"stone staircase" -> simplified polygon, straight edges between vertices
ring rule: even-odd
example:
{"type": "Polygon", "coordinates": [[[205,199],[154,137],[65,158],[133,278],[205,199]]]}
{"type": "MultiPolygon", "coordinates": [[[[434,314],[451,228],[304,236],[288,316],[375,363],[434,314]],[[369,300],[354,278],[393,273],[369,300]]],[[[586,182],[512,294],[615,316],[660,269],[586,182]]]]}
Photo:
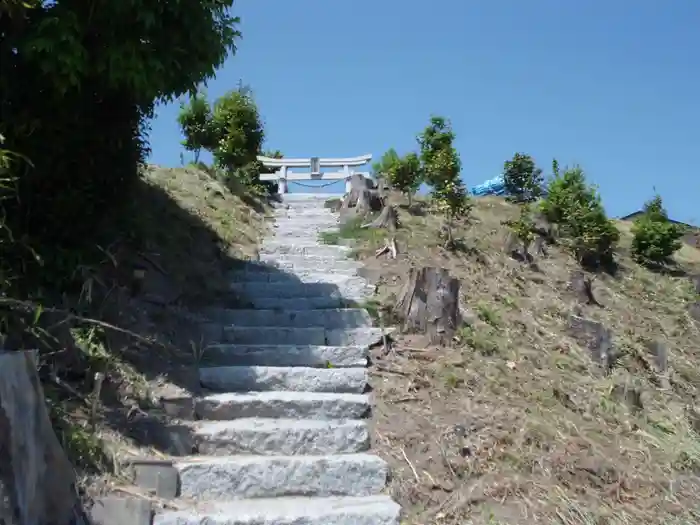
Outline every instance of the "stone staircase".
{"type": "Polygon", "coordinates": [[[348,301],[360,302],[371,292],[356,272],[359,264],[346,258],[345,248],[318,244],[318,233],[336,227],[336,218],[323,204],[329,196],[288,194],[276,210],[275,234],[263,243],[259,262],[234,273],[232,288],[251,303],[253,309],[209,311],[211,337],[220,342],[205,349],[200,365],[200,381],[206,393],[196,401],[193,431],[199,455],[176,458],[172,465],[177,474],[178,493],[184,510],[157,512],[152,521],[158,525],[398,525],[400,508],[384,492],[390,470],[383,460],[369,453],[370,441],[369,417],[371,413],[367,369],[369,346],[381,340],[381,330],[371,327],[371,319],[364,309],[346,308],[348,301]]]}

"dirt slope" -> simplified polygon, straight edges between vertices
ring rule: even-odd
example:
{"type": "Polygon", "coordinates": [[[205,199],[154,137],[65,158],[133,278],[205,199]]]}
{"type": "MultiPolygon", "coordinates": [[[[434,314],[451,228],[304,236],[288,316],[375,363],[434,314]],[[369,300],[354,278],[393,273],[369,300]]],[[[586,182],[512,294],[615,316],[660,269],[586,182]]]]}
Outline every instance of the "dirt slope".
{"type": "Polygon", "coordinates": [[[201,307],[231,302],[226,273],[242,260],[252,258],[265,228],[266,201],[241,188],[233,192],[221,185],[206,171],[193,167],[171,168],[149,166],[144,172],[131,205],[117,223],[105,228],[104,261],[85,269],[81,297],[75,299],[72,308],[83,313],[80,320],[61,311],[49,329],[61,344],[61,349],[42,354],[42,368],[51,368],[55,381],[46,381],[44,385],[57,433],[83,480],[82,486],[91,495],[106,491],[121,483],[120,462],[132,455],[157,457],[173,451],[162,448],[171,441],[166,435],[167,419],[157,408],[160,396],[194,388],[196,368],[192,366],[200,348],[194,316],[201,307]],[[105,378],[100,389],[96,379],[99,374],[105,378]]]}
{"type": "Polygon", "coordinates": [[[462,303],[472,324],[461,328],[451,348],[432,348],[417,336],[400,337],[388,354],[377,349],[373,371],[373,386],[377,401],[376,447],[393,466],[392,492],[408,513],[407,525],[519,524],[687,524],[700,522],[700,413],[696,409],[700,387],[700,330],[687,311],[698,297],[690,277],[698,271],[699,251],[686,245],[677,255],[678,266],[671,276],[653,273],[634,264],[629,257],[629,224],[621,224],[620,270],[613,276],[602,274],[595,277],[593,291],[601,306],[583,304],[568,286],[577,263],[556,245],[533,266],[514,260],[503,250],[507,231],[501,221],[517,217],[517,209],[500,198],[477,198],[473,224],[461,226],[455,234],[464,240],[464,250],[449,254],[438,245],[439,219],[428,212],[399,210],[402,227],[396,236],[401,254],[396,261],[374,258],[374,249],[383,245],[382,233],[346,228],[342,236],[358,239],[356,254],[365,261],[367,273],[376,279],[383,309],[391,306],[412,265],[447,267],[461,282],[462,303]],[[573,336],[569,327],[571,313],[600,322],[611,330],[617,359],[610,372],[605,374],[573,336]],[[667,371],[663,371],[663,352],[653,345],[659,342],[667,353],[667,371]]]}

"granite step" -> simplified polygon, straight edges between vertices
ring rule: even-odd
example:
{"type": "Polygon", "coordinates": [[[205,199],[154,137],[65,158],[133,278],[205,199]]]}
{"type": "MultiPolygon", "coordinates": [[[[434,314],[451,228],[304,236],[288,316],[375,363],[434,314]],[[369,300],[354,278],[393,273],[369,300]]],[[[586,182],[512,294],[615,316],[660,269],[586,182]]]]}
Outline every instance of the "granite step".
{"type": "Polygon", "coordinates": [[[199,362],[203,365],[232,366],[266,366],[289,367],[332,367],[336,368],[355,367],[364,367],[368,365],[369,351],[369,346],[281,345],[252,345],[214,344],[206,347],[199,362]]]}
{"type": "Polygon", "coordinates": [[[196,400],[195,409],[197,417],[203,420],[228,420],[253,417],[271,418],[326,419],[361,419],[369,416],[371,410],[370,397],[365,394],[280,391],[261,392],[225,393],[207,395],[196,400]]]}
{"type": "Polygon", "coordinates": [[[308,327],[304,328],[272,326],[224,326],[221,341],[211,341],[215,343],[224,343],[248,345],[303,345],[326,346],[370,346],[382,342],[382,330],[377,328],[327,329],[320,327],[308,327]]]}
{"type": "Polygon", "coordinates": [[[178,470],[181,496],[201,501],[280,497],[285,496],[366,496],[377,495],[383,491],[387,483],[389,471],[387,463],[379,457],[366,453],[323,456],[196,456],[172,464],[178,470]]]}
{"type": "Polygon", "coordinates": [[[214,366],[198,368],[201,386],[217,392],[285,391],[308,392],[354,393],[360,394],[364,393],[368,385],[368,372],[366,368],[328,368],[252,366],[214,366]]]}
{"type": "Polygon", "coordinates": [[[218,455],[246,454],[263,455],[317,455],[348,454],[368,451],[370,444],[370,437],[367,421],[351,420],[275,419],[255,417],[232,420],[200,422],[196,426],[193,434],[200,453],[211,456],[218,455]]]}
{"type": "Polygon", "coordinates": [[[250,499],[222,502],[207,502],[188,510],[164,511],[155,515],[153,525],[400,525],[400,507],[386,495],[361,497],[291,497],[250,499]]]}

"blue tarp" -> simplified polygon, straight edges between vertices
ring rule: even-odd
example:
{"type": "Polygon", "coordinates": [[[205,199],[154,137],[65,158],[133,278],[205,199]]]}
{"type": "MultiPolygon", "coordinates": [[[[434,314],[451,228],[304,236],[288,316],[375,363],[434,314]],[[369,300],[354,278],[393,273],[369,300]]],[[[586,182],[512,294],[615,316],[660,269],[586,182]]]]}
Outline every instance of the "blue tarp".
{"type": "Polygon", "coordinates": [[[475,196],[500,195],[506,195],[503,175],[500,175],[471,188],[470,193],[475,196]]]}

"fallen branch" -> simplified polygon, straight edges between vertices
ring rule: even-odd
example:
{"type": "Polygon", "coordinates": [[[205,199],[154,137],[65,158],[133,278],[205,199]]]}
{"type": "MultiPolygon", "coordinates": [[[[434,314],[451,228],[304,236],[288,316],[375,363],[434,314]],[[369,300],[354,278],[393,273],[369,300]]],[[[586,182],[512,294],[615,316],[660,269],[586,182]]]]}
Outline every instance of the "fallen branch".
{"type": "Polygon", "coordinates": [[[420,483],[420,478],[415,468],[407,456],[405,451],[403,447],[401,447],[401,452],[403,456],[403,457],[409,466],[412,472],[417,483],[420,483]]]}
{"type": "Polygon", "coordinates": [[[387,240],[385,246],[375,251],[375,257],[378,257],[386,253],[389,253],[391,259],[396,259],[398,253],[398,249],[396,243],[395,238],[392,237],[390,240],[387,240]]]}

